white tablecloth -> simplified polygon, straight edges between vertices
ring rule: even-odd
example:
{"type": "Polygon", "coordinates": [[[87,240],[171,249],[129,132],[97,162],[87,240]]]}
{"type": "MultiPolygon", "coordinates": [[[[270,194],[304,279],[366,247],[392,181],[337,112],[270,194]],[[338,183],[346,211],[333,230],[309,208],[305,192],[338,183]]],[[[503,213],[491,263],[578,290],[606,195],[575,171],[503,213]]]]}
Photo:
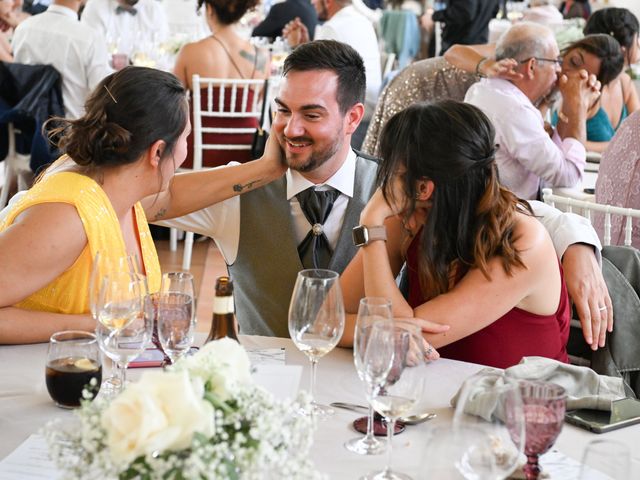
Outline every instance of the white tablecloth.
{"type": "MultiPolygon", "coordinates": [[[[49,398],[44,381],[44,369],[46,354],[46,344],[25,346],[0,346],[0,459],[5,457],[47,421],[55,417],[71,416],[71,412],[57,408],[49,398]]],[[[439,415],[436,420],[409,428],[394,439],[394,465],[418,479],[426,477],[419,469],[423,454],[425,434],[433,425],[449,422],[452,414],[448,402],[464,378],[481,368],[477,365],[442,359],[431,364],[425,385],[424,406],[439,415]]],[[[384,466],[385,455],[369,457],[352,454],[342,447],[345,441],[358,435],[349,425],[359,415],[340,409],[332,419],[320,422],[312,452],[312,457],[320,471],[327,473],[330,479],[353,479],[384,466]]],[[[351,350],[337,349],[319,361],[316,398],[324,404],[336,401],[365,403],[363,389],[354,369],[351,350]]],[[[640,425],[635,426],[598,436],[566,424],[555,446],[564,454],[579,460],[586,443],[597,438],[610,438],[622,441],[631,446],[634,472],[630,478],[640,478],[640,451],[633,442],[640,440],[640,425]]],[[[294,346],[291,340],[261,337],[241,337],[242,344],[249,349],[286,347],[286,364],[303,365],[302,387],[307,387],[310,369],[308,360],[294,346]]],[[[133,378],[141,369],[130,372],[133,378]]]]}

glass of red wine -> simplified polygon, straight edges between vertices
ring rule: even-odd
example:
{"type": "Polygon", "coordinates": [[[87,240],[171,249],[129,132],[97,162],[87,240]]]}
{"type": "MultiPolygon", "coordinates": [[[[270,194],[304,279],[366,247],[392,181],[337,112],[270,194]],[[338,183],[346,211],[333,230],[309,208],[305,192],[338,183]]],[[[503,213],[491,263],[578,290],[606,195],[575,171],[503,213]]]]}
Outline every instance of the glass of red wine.
{"type": "MultiPolygon", "coordinates": [[[[541,471],[538,457],[548,451],[555,442],[563,426],[566,404],[566,393],[564,388],[553,383],[538,381],[521,381],[520,386],[525,422],[525,453],[527,457],[527,463],[524,468],[525,475],[527,480],[537,480],[541,471]]],[[[519,434],[516,429],[512,429],[507,418],[507,424],[515,442],[519,434]]]]}

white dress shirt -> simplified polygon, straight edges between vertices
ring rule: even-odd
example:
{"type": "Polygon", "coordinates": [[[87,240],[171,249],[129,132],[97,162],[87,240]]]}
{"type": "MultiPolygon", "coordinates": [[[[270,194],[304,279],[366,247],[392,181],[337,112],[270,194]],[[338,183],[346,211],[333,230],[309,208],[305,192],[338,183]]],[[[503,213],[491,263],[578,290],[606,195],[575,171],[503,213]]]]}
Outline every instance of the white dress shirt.
{"type": "Polygon", "coordinates": [[[366,71],[366,82],[365,119],[371,118],[376,106],[381,86],[381,71],[380,52],[376,34],[370,21],[350,5],[341,9],[330,19],[323,24],[316,27],[314,39],[319,40],[324,39],[340,41],[353,47],[363,58],[366,71]]]}
{"type": "MultiPolygon", "coordinates": [[[[233,264],[237,256],[240,239],[240,198],[238,196],[182,217],[160,222],[153,222],[160,225],[177,228],[208,236],[214,239],[224,257],[227,264],[233,264]]],[[[324,225],[323,230],[332,249],[336,247],[349,199],[353,197],[353,192],[355,180],[356,156],[351,149],[345,161],[338,171],[323,184],[315,185],[315,189],[323,190],[333,188],[340,192],[324,225]]],[[[286,174],[287,192],[287,199],[290,203],[290,208],[296,239],[296,244],[300,244],[311,228],[310,224],[306,218],[295,195],[300,192],[314,185],[302,176],[299,172],[288,170],[286,174]]]]}
{"type": "MultiPolygon", "coordinates": [[[[117,0],[88,0],[80,21],[91,26],[100,32],[106,40],[112,53],[124,53],[130,57],[137,52],[151,53],[158,44],[167,40],[169,32],[169,28],[165,10],[161,3],[156,0],[140,0],[134,7],[137,13],[133,15],[127,12],[117,13],[118,4],[117,0]]],[[[192,8],[185,3],[184,8],[192,8]]]]}
{"type": "Polygon", "coordinates": [[[496,130],[496,142],[499,146],[496,157],[501,182],[520,197],[526,199],[535,199],[541,186],[560,187],[573,187],[581,180],[586,160],[586,149],[577,139],[569,138],[561,139],[555,130],[552,139],[544,128],[544,121],[540,112],[517,86],[506,80],[493,78],[483,80],[471,86],[465,97],[465,101],[481,109],[490,119],[496,130]]]}
{"type": "Polygon", "coordinates": [[[51,5],[45,12],[30,17],[18,25],[15,31],[12,44],[15,62],[27,64],[50,64],[61,74],[63,100],[67,118],[80,118],[84,113],[84,104],[87,96],[104,77],[112,72],[108,65],[108,56],[104,40],[99,34],[89,27],[80,23],[77,14],[74,10],[58,5],[51,5]]]}

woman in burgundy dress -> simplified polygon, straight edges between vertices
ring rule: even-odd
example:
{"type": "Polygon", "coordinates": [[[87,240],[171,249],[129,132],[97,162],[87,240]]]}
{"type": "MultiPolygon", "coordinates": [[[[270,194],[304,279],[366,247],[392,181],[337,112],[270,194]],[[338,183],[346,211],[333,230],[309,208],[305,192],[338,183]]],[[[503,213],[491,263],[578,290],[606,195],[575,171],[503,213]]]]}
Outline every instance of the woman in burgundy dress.
{"type": "MultiPolygon", "coordinates": [[[[355,312],[360,298],[365,295],[391,298],[395,317],[409,317],[422,326],[425,339],[444,357],[504,368],[518,363],[523,356],[542,356],[567,362],[566,344],[569,328],[569,303],[560,265],[550,238],[542,225],[532,215],[528,204],[500,185],[494,156],[496,151],[494,127],[479,109],[467,104],[449,100],[431,104],[415,104],[391,118],[383,130],[380,149],[383,160],[379,173],[379,188],[361,213],[360,223],[369,228],[385,225],[386,241],[377,236],[362,247],[341,278],[347,312],[355,312]],[[410,290],[407,301],[396,284],[395,277],[406,260],[410,290]],[[451,327],[445,331],[434,334],[433,322],[451,327]]],[[[354,318],[350,314],[343,344],[348,344],[353,333],[354,318]]]]}
{"type": "MultiPolygon", "coordinates": [[[[228,79],[265,79],[268,73],[269,59],[267,52],[256,47],[235,32],[236,24],[248,10],[256,6],[259,0],[198,0],[198,8],[205,4],[206,20],[213,35],[196,42],[185,45],[178,55],[174,69],[174,73],[188,89],[192,92],[192,75],[197,74],[202,77],[228,79]]],[[[203,150],[203,166],[210,167],[224,165],[231,161],[245,162],[251,160],[250,150],[203,150]]],[[[257,118],[228,118],[204,117],[202,127],[258,128],[257,118]]],[[[211,144],[244,144],[250,147],[253,139],[253,133],[233,134],[205,133],[202,143],[211,144]]],[[[191,167],[193,157],[193,132],[188,139],[189,148],[184,166],[191,167]]],[[[225,94],[224,112],[231,111],[231,92],[225,94]]],[[[249,90],[247,105],[251,104],[253,97],[262,94],[261,89],[249,90]]],[[[207,89],[201,89],[201,104],[204,110],[207,104],[207,89]]],[[[236,98],[236,111],[244,99],[239,93],[236,98]]],[[[220,89],[216,86],[213,90],[214,98],[218,98],[220,89]]]]}

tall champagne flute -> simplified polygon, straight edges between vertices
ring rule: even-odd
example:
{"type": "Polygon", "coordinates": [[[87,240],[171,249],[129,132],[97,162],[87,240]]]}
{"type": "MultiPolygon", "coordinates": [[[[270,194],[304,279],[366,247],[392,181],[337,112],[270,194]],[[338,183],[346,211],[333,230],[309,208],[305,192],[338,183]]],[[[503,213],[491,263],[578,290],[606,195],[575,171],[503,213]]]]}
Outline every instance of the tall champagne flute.
{"type": "Polygon", "coordinates": [[[126,382],[126,369],[129,363],[141,354],[150,342],[152,330],[152,320],[144,311],[144,299],[146,295],[146,280],[143,276],[120,272],[114,272],[103,278],[97,305],[98,319],[96,327],[96,334],[100,347],[108,357],[116,363],[118,378],[116,385],[116,391],[121,391],[126,382]]]}
{"type": "Polygon", "coordinates": [[[170,272],[163,274],[160,291],[157,297],[158,336],[163,350],[173,364],[185,355],[193,343],[196,323],[195,312],[195,289],[192,275],[187,272],[170,272]]]}
{"type": "MultiPolygon", "coordinates": [[[[384,338],[382,333],[386,330],[390,336],[392,331],[393,321],[391,303],[388,299],[379,297],[365,297],[360,300],[354,335],[353,353],[355,366],[360,379],[365,384],[367,399],[370,401],[379,385],[386,376],[390,368],[393,353],[392,342],[379,342],[384,338]],[[365,362],[365,355],[369,349],[375,349],[379,363],[365,362]],[[389,362],[384,359],[385,352],[389,357],[389,362]]],[[[373,416],[374,412],[370,402],[366,436],[353,439],[346,442],[345,447],[349,450],[359,454],[372,455],[383,453],[387,447],[386,442],[377,439],[373,433],[374,420],[373,416]]]]}
{"type": "Polygon", "coordinates": [[[323,269],[310,269],[299,271],[290,302],[288,321],[289,333],[296,347],[308,357],[311,363],[311,374],[310,391],[312,398],[311,410],[303,413],[322,417],[332,415],[333,411],[330,407],[318,404],[315,400],[315,389],[316,369],[318,360],[334,348],[342,336],[344,329],[345,317],[343,299],[339,283],[339,275],[335,272],[323,269]]]}
{"type": "MultiPolygon", "coordinates": [[[[392,447],[392,441],[396,420],[411,411],[423,393],[423,388],[426,362],[425,357],[424,341],[418,326],[412,323],[395,321],[391,340],[394,350],[392,365],[387,375],[379,385],[371,400],[374,409],[384,416],[387,422],[388,449],[387,465],[384,470],[367,475],[363,479],[370,480],[412,480],[409,476],[391,469],[392,447]]],[[[372,349],[368,349],[364,359],[366,364],[380,361],[374,357],[379,354],[372,349]]]]}

